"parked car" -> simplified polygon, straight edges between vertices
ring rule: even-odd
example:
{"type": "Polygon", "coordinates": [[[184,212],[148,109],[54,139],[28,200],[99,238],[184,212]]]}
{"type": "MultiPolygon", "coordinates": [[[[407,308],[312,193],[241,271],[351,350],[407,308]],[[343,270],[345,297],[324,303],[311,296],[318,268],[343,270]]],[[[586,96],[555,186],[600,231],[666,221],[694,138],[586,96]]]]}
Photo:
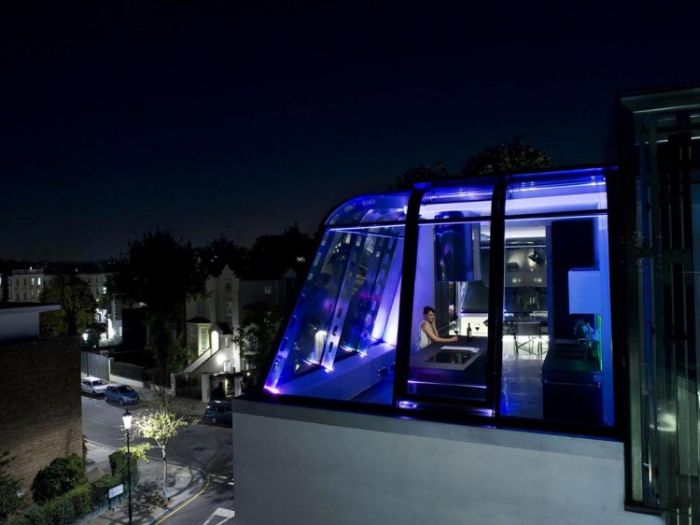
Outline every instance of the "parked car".
{"type": "Polygon", "coordinates": [[[230,400],[225,400],[221,401],[215,400],[208,403],[205,410],[204,419],[205,421],[209,421],[214,424],[220,423],[221,424],[232,425],[232,405],[230,400]]]}
{"type": "Polygon", "coordinates": [[[108,386],[108,383],[102,379],[96,377],[90,376],[85,376],[81,381],[81,386],[82,392],[93,395],[104,395],[105,391],[108,386]]]}
{"type": "Polygon", "coordinates": [[[108,385],[105,391],[105,400],[119,403],[120,405],[137,403],[139,400],[139,394],[130,386],[122,384],[108,385]]]}

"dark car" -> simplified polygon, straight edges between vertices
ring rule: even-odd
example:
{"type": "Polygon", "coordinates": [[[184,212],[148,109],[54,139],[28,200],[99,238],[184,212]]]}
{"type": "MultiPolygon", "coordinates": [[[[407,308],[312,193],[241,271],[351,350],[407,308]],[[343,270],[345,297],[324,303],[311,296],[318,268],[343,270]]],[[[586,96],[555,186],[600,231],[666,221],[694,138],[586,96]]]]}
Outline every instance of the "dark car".
{"type": "Polygon", "coordinates": [[[122,384],[117,384],[113,385],[109,385],[105,390],[104,394],[106,400],[118,403],[121,405],[138,403],[139,399],[139,394],[130,386],[122,384]]]}
{"type": "Polygon", "coordinates": [[[207,405],[204,416],[204,420],[209,421],[214,424],[220,423],[221,424],[232,425],[232,406],[230,400],[225,400],[221,401],[210,401],[207,405]]]}

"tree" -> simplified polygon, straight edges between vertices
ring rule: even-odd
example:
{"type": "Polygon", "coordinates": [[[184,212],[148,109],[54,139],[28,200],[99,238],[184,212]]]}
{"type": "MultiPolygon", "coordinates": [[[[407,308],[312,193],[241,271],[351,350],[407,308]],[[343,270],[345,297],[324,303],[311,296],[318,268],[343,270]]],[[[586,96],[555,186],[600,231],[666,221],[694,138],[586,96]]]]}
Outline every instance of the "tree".
{"type": "Polygon", "coordinates": [[[248,264],[240,277],[251,279],[274,279],[282,277],[290,268],[298,275],[303,274],[308,262],[313,255],[316,244],[312,237],[301,232],[296,223],[278,235],[264,235],[257,238],[248,254],[248,264]]]}
{"type": "Polygon", "coordinates": [[[9,453],[5,452],[0,455],[0,523],[4,523],[8,517],[22,507],[24,503],[24,498],[20,496],[21,486],[20,481],[15,478],[6,472],[5,469],[12,459],[8,457],[9,453]]]}
{"type": "Polygon", "coordinates": [[[149,330],[149,342],[164,380],[177,365],[180,360],[175,354],[181,353],[184,330],[185,305],[188,298],[194,298],[204,293],[205,289],[206,274],[199,259],[191,246],[176,240],[167,232],[157,231],[146,235],[130,244],[128,252],[120,264],[120,268],[107,284],[119,298],[128,301],[145,304],[147,309],[146,320],[149,330]]]}
{"type": "Polygon", "coordinates": [[[95,316],[96,301],[90,290],[89,284],[73,273],[59,273],[46,279],[41,298],[42,303],[56,303],[61,305],[61,310],[43,313],[41,320],[41,331],[47,336],[76,335],[84,331],[88,326],[94,322],[95,316]]]}
{"type": "Polygon", "coordinates": [[[170,440],[183,428],[192,423],[183,416],[179,416],[173,412],[171,405],[172,397],[161,387],[154,390],[155,395],[152,407],[140,416],[134,423],[135,435],[152,440],[160,451],[163,467],[163,500],[168,502],[167,485],[167,446],[170,440]]]}
{"type": "Polygon", "coordinates": [[[544,150],[536,148],[528,142],[521,139],[516,139],[509,143],[485,149],[477,153],[466,160],[459,174],[461,178],[466,178],[515,172],[549,168],[553,166],[552,157],[544,150]]]}
{"type": "Polygon", "coordinates": [[[422,164],[416,167],[408,169],[399,178],[396,183],[397,189],[413,189],[415,182],[445,179],[450,178],[450,173],[443,162],[439,161],[435,166],[427,166],[422,164]]]}
{"type": "Polygon", "coordinates": [[[254,370],[254,384],[260,382],[271,354],[275,351],[274,342],[283,318],[281,309],[277,306],[263,303],[254,303],[243,307],[243,320],[234,340],[240,347],[242,357],[251,364],[254,370]]]}
{"type": "Polygon", "coordinates": [[[411,189],[416,182],[423,182],[454,179],[461,179],[516,172],[551,168],[553,164],[551,156],[544,150],[535,147],[530,143],[521,139],[516,139],[508,143],[501,144],[495,147],[486,148],[474,154],[467,159],[458,173],[451,173],[441,161],[434,166],[420,165],[410,169],[397,179],[397,189],[411,189]]]}
{"type": "Polygon", "coordinates": [[[222,235],[199,250],[202,263],[208,275],[219,275],[226,264],[239,276],[245,271],[248,255],[248,249],[239,245],[222,235]]]}
{"type": "Polygon", "coordinates": [[[66,493],[77,486],[87,483],[87,479],[85,473],[85,465],[83,459],[76,454],[69,455],[71,456],[55,458],[50,464],[39,471],[34,478],[31,488],[34,501],[39,504],[42,504],[49,500],[66,493]]]}

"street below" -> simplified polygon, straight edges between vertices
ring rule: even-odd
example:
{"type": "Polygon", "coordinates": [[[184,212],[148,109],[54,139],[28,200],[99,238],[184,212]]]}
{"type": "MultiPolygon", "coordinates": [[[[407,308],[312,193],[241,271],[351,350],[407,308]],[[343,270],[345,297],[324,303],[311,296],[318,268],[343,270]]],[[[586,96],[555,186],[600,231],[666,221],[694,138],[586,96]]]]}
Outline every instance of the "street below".
{"type": "MultiPolygon", "coordinates": [[[[233,513],[232,428],[201,423],[197,423],[181,430],[179,434],[170,441],[167,448],[169,462],[195,467],[203,472],[207,479],[204,492],[183,507],[161,519],[158,523],[204,525],[224,524],[231,521],[233,513]]],[[[106,402],[103,398],[82,395],[83,434],[88,440],[115,448],[125,446],[125,434],[122,428],[123,407],[106,402]]],[[[148,453],[152,461],[160,461],[160,450],[153,449],[148,453]]],[[[144,409],[138,405],[128,407],[136,419],[144,409]]],[[[132,445],[144,440],[133,439],[132,445]]]]}

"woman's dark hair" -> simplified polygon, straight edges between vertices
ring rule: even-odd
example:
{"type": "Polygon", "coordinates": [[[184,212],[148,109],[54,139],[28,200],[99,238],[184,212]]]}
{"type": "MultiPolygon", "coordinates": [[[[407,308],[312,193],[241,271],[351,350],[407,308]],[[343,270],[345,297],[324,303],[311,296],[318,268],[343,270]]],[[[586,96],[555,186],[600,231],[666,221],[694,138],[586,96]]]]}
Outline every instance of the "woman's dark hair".
{"type": "Polygon", "coordinates": [[[423,315],[425,315],[429,313],[430,312],[435,313],[435,309],[433,307],[429,306],[425,306],[423,309],[423,315]]]}

